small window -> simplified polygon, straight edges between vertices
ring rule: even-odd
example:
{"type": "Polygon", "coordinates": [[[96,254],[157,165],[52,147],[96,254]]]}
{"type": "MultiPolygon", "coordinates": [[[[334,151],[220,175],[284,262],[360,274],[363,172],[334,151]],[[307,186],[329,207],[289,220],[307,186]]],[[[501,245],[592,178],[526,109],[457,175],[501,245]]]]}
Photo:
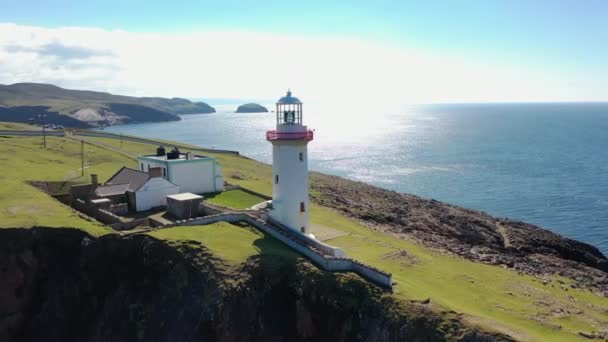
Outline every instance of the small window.
{"type": "Polygon", "coordinates": [[[301,233],[305,233],[305,227],[301,227],[301,233]]]}
{"type": "Polygon", "coordinates": [[[145,164],[141,163],[141,171],[144,171],[144,165],[145,164]]]}
{"type": "Polygon", "coordinates": [[[306,203],[302,202],[300,204],[300,210],[301,212],[305,212],[305,204],[306,203]]]}
{"type": "Polygon", "coordinates": [[[150,170],[150,164],[147,165],[148,173],[150,170]]]}
{"type": "Polygon", "coordinates": [[[163,170],[163,177],[166,177],[166,168],[161,169],[163,170]]]}
{"type": "Polygon", "coordinates": [[[302,161],[304,160],[304,157],[302,152],[300,152],[299,155],[299,160],[302,161]]]}
{"type": "Polygon", "coordinates": [[[277,175],[275,175],[275,184],[278,184],[279,182],[279,176],[277,175]]]}

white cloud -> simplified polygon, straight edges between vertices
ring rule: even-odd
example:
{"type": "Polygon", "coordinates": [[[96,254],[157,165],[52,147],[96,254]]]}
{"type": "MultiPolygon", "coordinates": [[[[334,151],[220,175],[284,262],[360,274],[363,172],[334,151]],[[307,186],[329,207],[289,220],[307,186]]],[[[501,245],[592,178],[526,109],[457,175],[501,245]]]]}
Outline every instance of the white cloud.
{"type": "Polygon", "coordinates": [[[541,100],[575,99],[586,95],[553,86],[558,80],[541,70],[481,61],[464,60],[423,51],[340,37],[308,37],[246,32],[207,32],[183,34],[143,33],[75,27],[53,29],[0,23],[0,83],[31,82],[47,82],[70,88],[106,91],[122,94],[208,98],[276,98],[289,86],[308,101],[345,101],[358,102],[364,99],[374,102],[383,101],[390,105],[411,102],[541,100]]]}

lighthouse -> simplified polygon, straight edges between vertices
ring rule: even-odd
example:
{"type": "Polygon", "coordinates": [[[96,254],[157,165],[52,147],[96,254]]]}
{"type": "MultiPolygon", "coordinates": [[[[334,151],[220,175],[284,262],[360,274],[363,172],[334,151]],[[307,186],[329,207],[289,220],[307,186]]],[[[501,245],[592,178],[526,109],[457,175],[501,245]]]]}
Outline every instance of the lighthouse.
{"type": "Polygon", "coordinates": [[[276,104],[276,130],[267,131],[266,140],[272,143],[273,153],[272,176],[273,187],[272,206],[269,212],[270,218],[292,229],[309,236],[309,212],[307,144],[313,140],[313,131],[309,130],[303,123],[302,102],[288,90],[286,96],[280,98],[276,104]]]}

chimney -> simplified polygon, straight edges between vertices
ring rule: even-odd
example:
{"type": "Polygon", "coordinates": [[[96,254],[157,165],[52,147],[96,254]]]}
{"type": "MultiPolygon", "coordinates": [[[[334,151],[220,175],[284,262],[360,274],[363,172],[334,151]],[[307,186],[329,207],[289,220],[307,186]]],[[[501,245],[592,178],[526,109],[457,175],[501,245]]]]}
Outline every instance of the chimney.
{"type": "Polygon", "coordinates": [[[160,177],[162,177],[162,167],[151,167],[148,172],[151,178],[160,177]]]}
{"type": "Polygon", "coordinates": [[[98,178],[97,174],[91,174],[91,179],[92,189],[95,190],[97,188],[98,184],[98,178]]]}

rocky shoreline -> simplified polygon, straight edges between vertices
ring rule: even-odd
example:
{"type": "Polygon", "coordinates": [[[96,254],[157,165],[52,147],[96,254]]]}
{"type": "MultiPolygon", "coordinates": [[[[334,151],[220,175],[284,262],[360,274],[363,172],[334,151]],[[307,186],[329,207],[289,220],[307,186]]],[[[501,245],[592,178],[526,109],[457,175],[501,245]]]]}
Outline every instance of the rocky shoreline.
{"type": "Polygon", "coordinates": [[[608,259],[594,246],[568,238],[531,224],[505,218],[495,218],[485,213],[411,195],[383,189],[364,183],[314,172],[311,178],[311,199],[318,204],[337,210],[365,224],[373,229],[391,233],[399,238],[412,240],[439,251],[486,264],[499,265],[541,278],[551,275],[559,275],[573,279],[575,283],[570,286],[586,288],[608,297],[608,259]]]}

